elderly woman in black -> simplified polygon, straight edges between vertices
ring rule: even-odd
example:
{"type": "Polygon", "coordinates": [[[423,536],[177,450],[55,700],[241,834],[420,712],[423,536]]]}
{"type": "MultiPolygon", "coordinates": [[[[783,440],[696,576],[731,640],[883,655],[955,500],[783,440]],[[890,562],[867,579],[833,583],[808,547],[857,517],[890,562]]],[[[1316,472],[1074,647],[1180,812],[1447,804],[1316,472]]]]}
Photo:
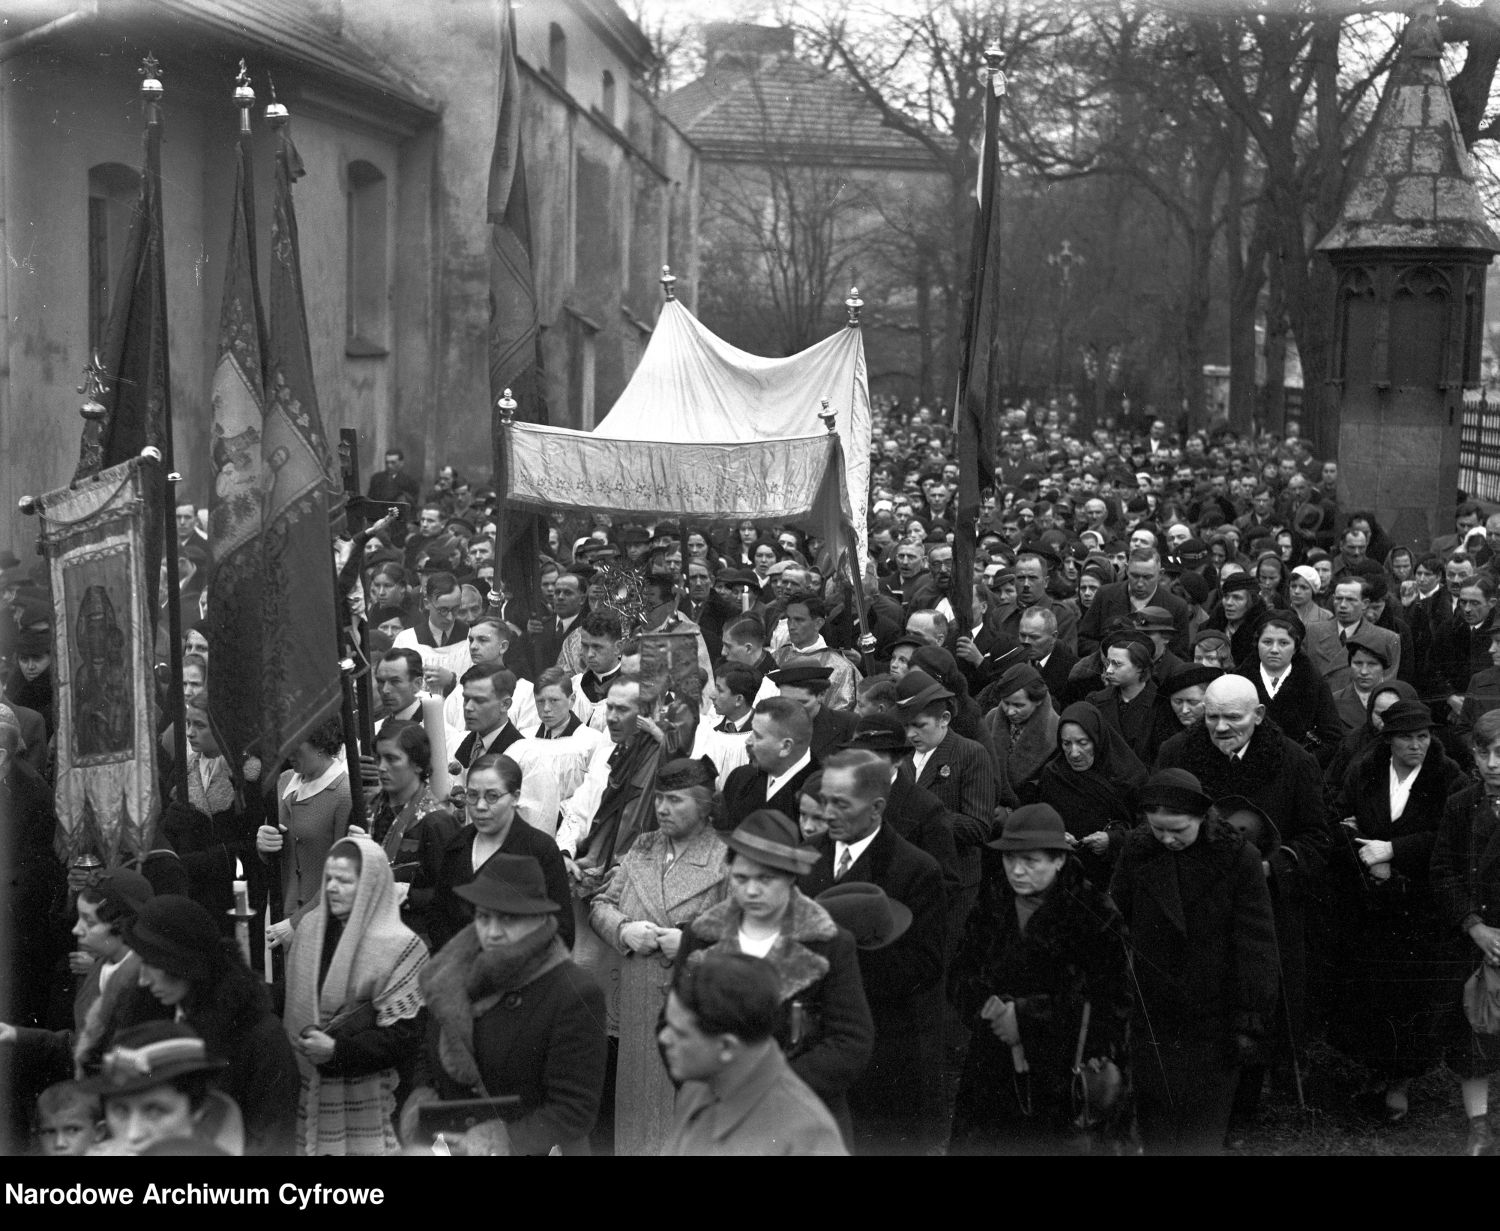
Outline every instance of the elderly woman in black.
{"type": "Polygon", "coordinates": [[[604,993],[593,978],[574,964],[557,935],[558,903],[549,898],[541,866],[533,857],[500,853],[490,856],[472,881],[453,890],[475,907],[475,918],[424,966],[419,981],[429,1014],[426,1038],[402,1119],[401,1136],[408,1145],[427,1144],[421,1129],[421,1107],[438,1101],[513,1098],[514,1104],[445,1143],[453,1153],[546,1155],[556,1146],[562,1154],[585,1154],[601,1101],[608,1055],[604,993]]]}
{"type": "Polygon", "coordinates": [[[1500,1035],[1475,1031],[1460,1007],[1460,984],[1479,966],[1478,977],[1493,984],[1500,969],[1500,711],[1492,711],[1479,718],[1470,737],[1479,783],[1449,798],[1433,848],[1430,875],[1439,922],[1449,943],[1448,969],[1453,974],[1443,994],[1447,1016],[1447,1061],[1461,1080],[1462,1097],[1470,1128],[1465,1154],[1476,1157],[1493,1151],[1495,1140],[1488,1118],[1490,1078],[1500,1071],[1500,1035]]]}
{"type": "Polygon", "coordinates": [[[1147,777],[1146,769],[1117,732],[1105,723],[1094,706],[1084,701],[1068,706],[1059,718],[1057,755],[1044,767],[1039,786],[1039,801],[1059,811],[1087,876],[1099,884],[1107,883],[1121,842],[1137,821],[1135,793],[1147,777]]]}
{"type": "Polygon", "coordinates": [[[1336,849],[1339,905],[1335,911],[1343,986],[1330,999],[1330,1034],[1340,1049],[1368,1065],[1384,1095],[1384,1115],[1392,1123],[1405,1117],[1408,1109],[1407,1087],[1411,1079],[1427,1071],[1436,1059],[1431,989],[1438,955],[1433,943],[1429,873],[1432,850],[1448,798],[1466,786],[1465,776],[1432,738],[1429,708],[1415,701],[1399,701],[1384,712],[1379,741],[1348,770],[1335,804],[1346,841],[1336,849]]]}
{"type": "Polygon", "coordinates": [[[1297,615],[1285,610],[1265,610],[1257,619],[1254,663],[1241,663],[1238,673],[1251,680],[1268,717],[1275,720],[1283,733],[1313,753],[1325,767],[1335,754],[1346,730],[1328,685],[1303,651],[1306,629],[1297,615]]]}
{"type": "Polygon", "coordinates": [[[1217,1154],[1222,1148],[1242,1064],[1251,1062],[1270,1027],[1277,1002],[1278,977],[1276,932],[1260,853],[1212,813],[1212,802],[1190,772],[1169,768],[1153,775],[1139,792],[1146,823],[1127,837],[1109,889],[1128,929],[1139,1014],[1131,1048],[1139,1128],[1148,1154],[1217,1154]]]}
{"type": "MultiPolygon", "coordinates": [[[[1078,1060],[1125,1065],[1131,1002],[1123,930],[1118,912],[1103,890],[1089,883],[1075,859],[1060,815],[1047,804],[1025,805],[1008,815],[1002,836],[989,844],[995,854],[979,905],[973,913],[949,980],[950,996],[972,1035],[956,1099],[950,1154],[1050,1154],[1071,1152],[1081,1138],[1074,1098],[1072,1068],[1078,1060]]],[[[1090,1120],[1111,1110],[1096,1107],[1090,1120]]]]}

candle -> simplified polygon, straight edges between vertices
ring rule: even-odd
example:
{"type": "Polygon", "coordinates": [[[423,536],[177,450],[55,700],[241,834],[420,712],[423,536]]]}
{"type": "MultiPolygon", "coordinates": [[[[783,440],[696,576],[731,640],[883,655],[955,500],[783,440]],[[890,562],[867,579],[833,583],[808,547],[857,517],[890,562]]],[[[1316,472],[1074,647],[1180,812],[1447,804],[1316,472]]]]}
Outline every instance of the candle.
{"type": "Polygon", "coordinates": [[[434,797],[440,800],[446,799],[450,789],[446,728],[443,716],[443,699],[441,695],[423,694],[421,701],[422,722],[429,740],[431,772],[429,782],[429,787],[434,797]]]}
{"type": "Polygon", "coordinates": [[[235,869],[235,878],[232,885],[234,900],[234,913],[238,915],[247,915],[251,914],[248,902],[248,884],[244,877],[243,866],[237,857],[235,869]]]}
{"type": "Polygon", "coordinates": [[[271,984],[273,980],[273,953],[271,939],[271,927],[272,923],[270,894],[268,894],[265,911],[263,935],[263,979],[266,984],[271,984]]]}

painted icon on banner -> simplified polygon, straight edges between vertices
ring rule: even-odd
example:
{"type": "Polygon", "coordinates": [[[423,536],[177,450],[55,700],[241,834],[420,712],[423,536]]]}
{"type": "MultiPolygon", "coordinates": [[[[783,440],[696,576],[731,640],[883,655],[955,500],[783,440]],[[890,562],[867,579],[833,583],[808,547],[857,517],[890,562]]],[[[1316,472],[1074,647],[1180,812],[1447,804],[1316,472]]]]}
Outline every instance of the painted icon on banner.
{"type": "Polygon", "coordinates": [[[131,617],[129,559],[124,545],[67,560],[64,570],[64,597],[68,628],[72,630],[70,651],[74,700],[74,757],[81,762],[127,757],[133,753],[135,716],[130,685],[127,647],[133,643],[133,630],[126,626],[131,617]]]}

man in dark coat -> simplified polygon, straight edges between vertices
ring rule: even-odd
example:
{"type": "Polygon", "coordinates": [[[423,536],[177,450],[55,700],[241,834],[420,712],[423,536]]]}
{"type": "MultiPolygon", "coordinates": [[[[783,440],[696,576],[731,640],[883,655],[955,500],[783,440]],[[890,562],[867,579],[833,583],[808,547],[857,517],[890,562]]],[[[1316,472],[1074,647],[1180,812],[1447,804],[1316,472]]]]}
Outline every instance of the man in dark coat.
{"type": "Polygon", "coordinates": [[[1272,1025],[1277,989],[1277,938],[1258,853],[1237,833],[1208,815],[1212,802],[1193,775],[1174,768],[1153,775],[1139,793],[1147,824],[1128,834],[1109,891],[1120,910],[1129,936],[1139,1011],[1131,1047],[1139,1127],[1148,1154],[1216,1154],[1222,1148],[1242,1064],[1254,1058],[1257,1046],[1272,1025]]]}
{"type": "Polygon", "coordinates": [[[7,870],[8,932],[11,949],[11,997],[0,1018],[13,1025],[28,1026],[36,1024],[47,1002],[49,976],[54,964],[67,949],[67,922],[54,926],[56,907],[66,894],[65,873],[53,850],[57,824],[52,793],[38,773],[17,756],[21,737],[19,724],[8,706],[0,705],[0,817],[4,817],[3,856],[7,870]]]}
{"type": "Polygon", "coordinates": [[[1084,654],[1100,646],[1109,620],[1151,607],[1164,609],[1170,616],[1175,628],[1167,647],[1180,658],[1191,659],[1188,629],[1189,610],[1187,604],[1170,591],[1162,581],[1162,565],[1159,553],[1148,548],[1138,548],[1130,554],[1124,580],[1106,585],[1101,588],[1081,620],[1078,632],[1079,653],[1084,654]]]}
{"type": "Polygon", "coordinates": [[[770,696],[756,705],[747,744],[751,763],[731,771],[722,790],[725,815],[717,826],[724,831],[732,830],[750,813],[766,807],[794,819],[798,814],[800,785],[819,767],[809,752],[813,726],[801,704],[787,698],[770,696]]]}
{"type": "Polygon", "coordinates": [[[890,781],[886,763],[874,753],[851,750],[835,754],[824,767],[821,792],[830,834],[816,865],[799,882],[804,894],[815,897],[835,885],[874,884],[911,912],[912,924],[903,936],[883,948],[861,952],[860,971],[875,1027],[875,1048],[869,1066],[848,1094],[857,1154],[920,1154],[941,1141],[941,1036],[945,938],[945,897],[938,863],[881,823],[890,781]]]}
{"type": "Polygon", "coordinates": [[[914,774],[916,785],[929,791],[945,805],[953,819],[954,835],[959,855],[961,887],[949,904],[948,934],[950,949],[961,939],[968,914],[978,897],[981,869],[981,850],[990,837],[995,811],[996,781],[992,761],[982,746],[950,729],[954,694],[919,669],[912,669],[898,683],[897,713],[915,750],[906,763],[914,774]]]}
{"type": "Polygon", "coordinates": [[[889,714],[874,714],[861,719],[857,729],[843,747],[876,753],[889,765],[890,783],[881,822],[936,860],[942,873],[945,892],[951,898],[958,893],[962,884],[951,815],[941,801],[929,791],[917,785],[910,767],[904,763],[913,751],[899,719],[889,714]]]}
{"type": "MultiPolygon", "coordinates": [[[[1280,845],[1265,862],[1281,956],[1283,992],[1292,1038],[1282,1040],[1288,1059],[1293,1048],[1300,1052],[1304,1042],[1307,988],[1306,915],[1318,889],[1332,844],[1325,808],[1322,775],[1315,757],[1266,720],[1254,683],[1240,675],[1229,675],[1213,681],[1206,690],[1204,722],[1166,741],[1158,755],[1156,767],[1184,769],[1195,777],[1211,801],[1234,795],[1247,798],[1270,818],[1280,835],[1280,845]]],[[[1238,1110],[1248,1117],[1254,1112],[1264,1069],[1248,1067],[1238,1110]]]]}

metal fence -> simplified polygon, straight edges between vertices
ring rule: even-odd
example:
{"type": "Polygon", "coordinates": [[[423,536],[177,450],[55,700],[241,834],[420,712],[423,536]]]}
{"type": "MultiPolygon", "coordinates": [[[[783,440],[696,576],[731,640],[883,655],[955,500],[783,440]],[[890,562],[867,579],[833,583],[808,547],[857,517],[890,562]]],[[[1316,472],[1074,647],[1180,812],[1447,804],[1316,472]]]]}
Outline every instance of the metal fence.
{"type": "Polygon", "coordinates": [[[1500,405],[1491,405],[1483,388],[1464,391],[1464,406],[1460,445],[1458,486],[1472,498],[1500,501],[1500,405]]]}

